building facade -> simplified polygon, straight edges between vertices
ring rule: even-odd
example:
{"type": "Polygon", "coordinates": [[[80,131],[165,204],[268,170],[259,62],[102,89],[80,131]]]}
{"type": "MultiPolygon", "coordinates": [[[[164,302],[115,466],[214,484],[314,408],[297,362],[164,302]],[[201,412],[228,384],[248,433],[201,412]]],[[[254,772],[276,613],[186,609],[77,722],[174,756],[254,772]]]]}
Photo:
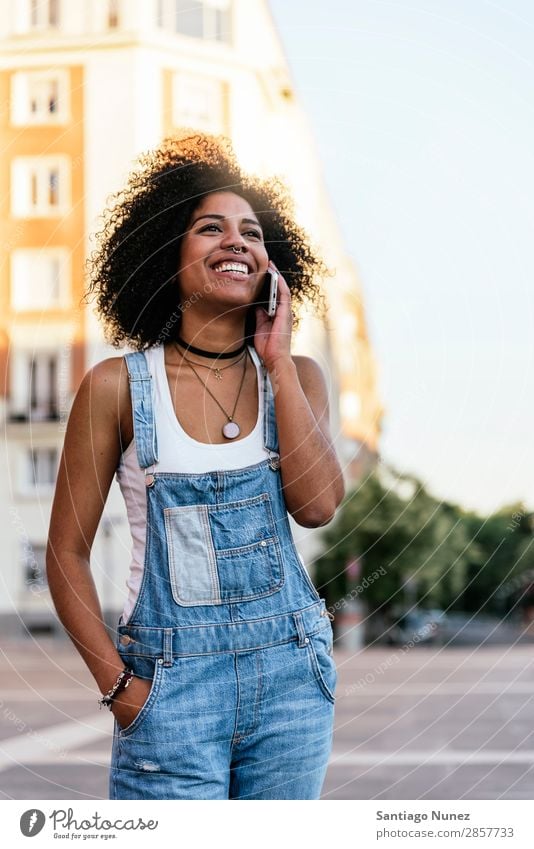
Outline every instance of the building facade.
{"type": "MultiPolygon", "coordinates": [[[[274,173],[283,178],[294,197],[297,219],[312,235],[334,275],[328,281],[329,318],[325,325],[307,314],[295,339],[294,352],[311,354],[320,361],[330,381],[332,428],[349,482],[370,467],[376,459],[382,412],[376,385],[376,368],[367,334],[359,281],[345,250],[324,185],[309,126],[295,96],[285,57],[266,0],[0,0],[0,151],[2,250],[0,273],[0,360],[3,375],[0,414],[6,438],[0,461],[1,534],[3,542],[0,613],[10,628],[46,626],[54,620],[45,575],[45,546],[54,482],[71,401],[85,371],[100,359],[117,353],[106,346],[92,311],[83,302],[85,264],[108,197],[122,186],[137,156],[185,126],[229,136],[244,167],[264,176],[274,173]]],[[[121,608],[131,547],[120,495],[114,483],[93,549],[92,570],[104,610],[121,608]]],[[[317,532],[294,527],[300,549],[308,560],[318,546],[317,532]]]]}

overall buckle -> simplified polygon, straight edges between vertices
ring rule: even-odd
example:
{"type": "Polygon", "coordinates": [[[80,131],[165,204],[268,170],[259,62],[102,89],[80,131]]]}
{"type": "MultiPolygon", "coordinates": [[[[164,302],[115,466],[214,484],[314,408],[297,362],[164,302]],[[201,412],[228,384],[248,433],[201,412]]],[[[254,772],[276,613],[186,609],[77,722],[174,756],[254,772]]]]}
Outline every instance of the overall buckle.
{"type": "Polygon", "coordinates": [[[275,471],[279,469],[281,464],[279,455],[273,452],[269,451],[269,455],[268,462],[271,469],[275,471]]]}

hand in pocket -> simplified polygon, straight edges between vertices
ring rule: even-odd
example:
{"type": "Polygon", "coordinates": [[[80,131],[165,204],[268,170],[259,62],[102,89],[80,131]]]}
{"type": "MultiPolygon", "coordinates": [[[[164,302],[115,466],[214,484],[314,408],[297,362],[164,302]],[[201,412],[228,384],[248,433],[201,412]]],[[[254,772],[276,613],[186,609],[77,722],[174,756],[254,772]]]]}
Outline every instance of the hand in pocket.
{"type": "Polygon", "coordinates": [[[147,700],[152,684],[151,680],[134,676],[131,680],[127,688],[121,691],[112,701],[112,711],[121,729],[124,729],[134,721],[147,700]]]}

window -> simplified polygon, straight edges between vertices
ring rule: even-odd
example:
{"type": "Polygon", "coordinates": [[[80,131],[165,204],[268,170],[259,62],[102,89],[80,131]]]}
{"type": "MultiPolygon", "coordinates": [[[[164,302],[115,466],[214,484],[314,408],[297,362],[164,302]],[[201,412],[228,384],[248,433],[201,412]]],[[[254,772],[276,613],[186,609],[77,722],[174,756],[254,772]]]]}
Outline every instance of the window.
{"type": "MultiPolygon", "coordinates": [[[[65,406],[70,384],[71,353],[67,342],[63,347],[51,345],[40,349],[17,346],[10,357],[10,384],[11,388],[8,409],[8,417],[11,422],[21,422],[58,421],[65,406]]],[[[39,341],[38,331],[35,342],[39,341]]]]}
{"type": "Polygon", "coordinates": [[[157,25],[161,28],[192,37],[228,43],[231,41],[231,0],[158,0],[157,9],[157,25]]]}
{"type": "Polygon", "coordinates": [[[22,559],[24,579],[24,586],[31,592],[40,592],[47,589],[46,564],[46,546],[42,544],[33,544],[28,541],[24,544],[22,551],[22,559]]]}
{"type": "Polygon", "coordinates": [[[59,172],[57,168],[50,168],[47,173],[48,197],[48,205],[52,207],[57,207],[59,204],[59,172]]]}
{"type": "Polygon", "coordinates": [[[17,398],[12,406],[10,417],[10,421],[57,421],[59,417],[58,355],[45,353],[31,354],[20,352],[15,363],[15,374],[21,376],[24,382],[17,387],[17,398]]]}
{"type": "Polygon", "coordinates": [[[68,169],[66,157],[50,157],[44,156],[39,158],[27,157],[17,157],[12,164],[12,187],[11,198],[13,215],[22,217],[39,216],[43,217],[60,215],[67,213],[68,191],[68,169]]]}
{"type": "Polygon", "coordinates": [[[175,31],[194,37],[202,38],[203,34],[203,3],[196,0],[175,0],[174,6],[175,18],[175,31]]]}
{"type": "Polygon", "coordinates": [[[34,80],[29,92],[29,109],[31,116],[47,117],[56,115],[58,110],[58,83],[56,78],[34,80]]]}
{"type": "Polygon", "coordinates": [[[119,4],[118,0],[108,0],[108,27],[111,29],[119,27],[119,4]]]}
{"type": "Polygon", "coordinates": [[[60,124],[65,123],[69,120],[68,107],[68,75],[66,71],[51,70],[34,72],[15,72],[12,77],[11,100],[11,124],[18,126],[32,124],[60,124]]]}
{"type": "Polygon", "coordinates": [[[225,99],[224,84],[219,80],[178,72],[173,77],[173,113],[172,118],[174,126],[185,126],[201,130],[205,132],[220,133],[225,131],[225,122],[224,107],[225,99]]]}
{"type": "Polygon", "coordinates": [[[57,384],[58,368],[58,356],[44,353],[33,356],[28,363],[29,413],[32,420],[56,420],[58,416],[58,388],[57,384]]]}
{"type": "Polygon", "coordinates": [[[341,414],[343,418],[348,420],[352,423],[356,422],[361,414],[362,408],[361,399],[358,393],[350,390],[346,390],[341,393],[340,404],[341,414]]]}
{"type": "Polygon", "coordinates": [[[206,3],[204,10],[204,38],[225,42],[230,42],[230,23],[229,4],[225,3],[206,3]]]}
{"type": "Polygon", "coordinates": [[[68,251],[64,249],[21,249],[13,251],[11,262],[11,305],[13,310],[22,312],[35,310],[58,309],[69,307],[69,287],[70,272],[68,251]]]}
{"type": "Polygon", "coordinates": [[[59,25],[59,0],[30,0],[30,25],[31,29],[36,29],[57,28],[59,25]]]}
{"type": "Polygon", "coordinates": [[[58,451],[56,447],[50,448],[36,448],[28,449],[27,454],[27,462],[26,489],[32,489],[36,488],[43,489],[49,489],[53,487],[55,483],[58,463],[58,451]]]}

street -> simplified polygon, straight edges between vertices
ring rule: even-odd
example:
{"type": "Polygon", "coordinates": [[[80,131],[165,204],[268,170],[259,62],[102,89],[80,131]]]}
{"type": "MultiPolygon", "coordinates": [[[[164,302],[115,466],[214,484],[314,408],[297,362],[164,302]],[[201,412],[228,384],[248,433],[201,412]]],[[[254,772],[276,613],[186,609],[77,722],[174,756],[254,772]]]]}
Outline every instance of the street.
{"type": "MultiPolygon", "coordinates": [[[[533,799],[534,790],[534,730],[532,722],[534,691],[534,656],[529,645],[448,648],[415,646],[409,650],[385,647],[335,652],[338,674],[334,747],[322,797],[328,799],[533,799]]],[[[0,664],[3,685],[0,700],[0,797],[6,799],[107,799],[107,772],[113,723],[109,710],[98,710],[96,685],[75,650],[68,642],[43,636],[38,639],[4,641],[0,664]]]]}

